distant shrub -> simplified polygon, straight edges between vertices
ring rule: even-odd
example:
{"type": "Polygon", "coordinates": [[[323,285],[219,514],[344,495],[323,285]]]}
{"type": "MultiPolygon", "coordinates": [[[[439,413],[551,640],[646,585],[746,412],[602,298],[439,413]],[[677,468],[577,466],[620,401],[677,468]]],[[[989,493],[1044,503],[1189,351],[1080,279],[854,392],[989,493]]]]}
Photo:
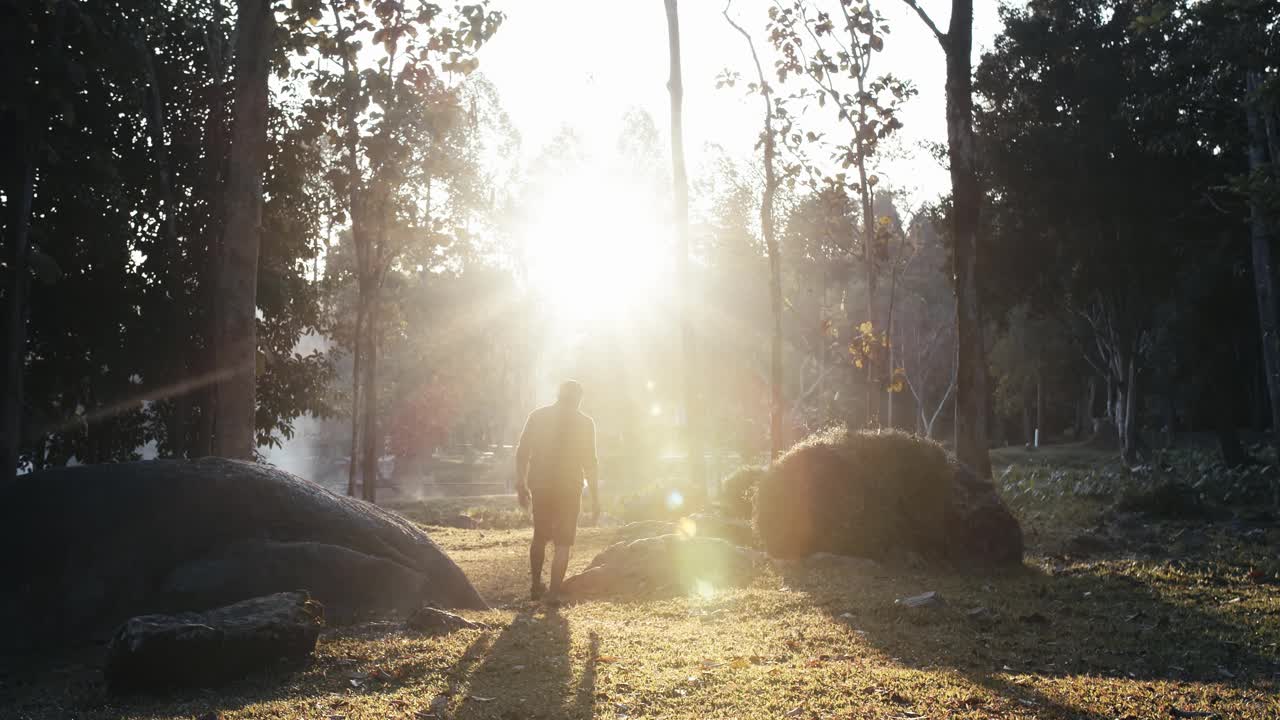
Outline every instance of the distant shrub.
{"type": "Polygon", "coordinates": [[[906,549],[924,555],[946,554],[947,508],[956,469],[940,444],[901,432],[849,432],[842,428],[833,428],[811,436],[788,450],[759,482],[755,496],[754,527],[766,549],[773,555],[798,556],[820,551],[877,558],[906,549]]]}
{"type": "Polygon", "coordinates": [[[733,519],[750,520],[753,514],[753,503],[757,487],[760,482],[767,474],[767,469],[760,466],[742,466],[721,481],[721,503],[725,516],[733,519]]]}

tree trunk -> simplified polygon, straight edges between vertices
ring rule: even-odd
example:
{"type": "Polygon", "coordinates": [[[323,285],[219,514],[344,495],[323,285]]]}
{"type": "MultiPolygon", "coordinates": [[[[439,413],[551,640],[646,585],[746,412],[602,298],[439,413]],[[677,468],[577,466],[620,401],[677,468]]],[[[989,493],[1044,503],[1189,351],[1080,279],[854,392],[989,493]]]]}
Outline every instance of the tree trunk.
{"type": "Polygon", "coordinates": [[[689,260],[690,244],[688,224],[688,193],[683,140],[682,106],[683,98],[681,60],[681,49],[677,0],[664,0],[668,30],[670,71],[668,86],[670,97],[670,115],[672,150],[674,213],[678,239],[677,248],[678,256],[677,261],[681,299],[681,330],[683,353],[683,388],[688,456],[689,483],[695,499],[701,499],[705,494],[701,429],[701,408],[697,393],[699,383],[695,335],[692,316],[693,304],[692,279],[689,260]]]}
{"type": "MultiPolygon", "coordinates": [[[[775,167],[775,140],[772,122],[772,106],[770,86],[766,79],[750,34],[731,19],[726,5],[724,16],[731,26],[746,38],[756,70],[765,112],[763,118],[763,157],[765,180],[760,209],[761,232],[765,238],[770,271],[769,288],[773,328],[771,342],[770,459],[774,460],[782,453],[784,442],[783,415],[783,306],[781,284],[781,264],[780,253],[775,234],[774,217],[774,202],[777,186],[775,167]]],[[[798,397],[804,394],[803,367],[798,397]]],[[[672,13],[673,2],[668,4],[668,13],[672,13]]],[[[822,383],[820,373],[817,383],[822,383]]]]}
{"type": "Polygon", "coordinates": [[[1035,426],[1032,441],[1033,445],[1038,447],[1039,443],[1039,437],[1043,430],[1043,386],[1041,369],[1037,366],[1036,375],[1036,407],[1035,426]]]}
{"type": "Polygon", "coordinates": [[[348,466],[348,496],[357,496],[359,487],[359,457],[361,426],[361,410],[362,360],[364,344],[365,291],[364,283],[359,283],[356,316],[352,346],[353,351],[351,432],[350,451],[348,466]]]}
{"type": "Polygon", "coordinates": [[[1125,365],[1126,379],[1120,390],[1117,401],[1118,429],[1122,459],[1126,465],[1134,465],[1139,461],[1140,442],[1138,417],[1139,411],[1139,392],[1137,351],[1130,353],[1125,365]]]}
{"type": "Polygon", "coordinates": [[[972,123],[971,61],[973,0],[953,0],[949,30],[946,36],[946,108],[949,157],[953,196],[952,223],[954,268],[957,305],[958,361],[956,452],[958,459],[983,477],[990,477],[988,409],[990,404],[984,339],[983,316],[978,281],[978,236],[980,193],[976,168],[976,154],[972,123]]]}
{"type": "MultiPolygon", "coordinates": [[[[1271,441],[1280,447],[1280,323],[1277,318],[1277,310],[1270,245],[1270,226],[1260,189],[1254,189],[1250,194],[1250,223],[1253,271],[1262,343],[1264,371],[1271,414],[1271,441]]],[[[1249,166],[1252,173],[1261,173],[1268,163],[1267,137],[1260,109],[1261,101],[1258,97],[1263,80],[1261,71],[1249,70],[1246,79],[1246,112],[1249,135],[1249,166]]]]}
{"type": "Polygon", "coordinates": [[[1029,447],[1032,443],[1031,397],[1024,389],[1022,396],[1022,405],[1021,409],[1023,438],[1024,446],[1029,447]]]}
{"type": "Polygon", "coordinates": [[[218,266],[217,323],[218,329],[216,346],[222,373],[218,382],[214,436],[215,454],[252,461],[255,449],[256,313],[256,287],[267,132],[268,80],[275,21],[271,3],[264,0],[238,0],[236,63],[230,152],[225,200],[226,216],[218,266]]]}
{"type": "Polygon", "coordinates": [[[367,312],[365,332],[366,338],[365,356],[363,360],[365,377],[361,398],[364,405],[363,420],[362,475],[363,483],[363,499],[371,503],[376,502],[379,473],[379,461],[381,446],[377,432],[377,421],[378,403],[377,380],[378,341],[377,328],[377,291],[372,292],[373,298],[367,312]]]}
{"type": "Polygon", "coordinates": [[[25,135],[20,130],[15,140],[19,164],[12,169],[13,181],[4,186],[9,198],[10,215],[6,222],[10,230],[7,257],[9,268],[5,298],[4,336],[5,340],[3,388],[3,421],[0,425],[3,435],[3,467],[0,471],[0,486],[10,484],[16,477],[21,446],[23,386],[27,333],[27,305],[30,219],[34,190],[34,143],[24,141],[25,135]]]}
{"type": "Polygon", "coordinates": [[[1084,438],[1092,430],[1092,420],[1094,416],[1094,409],[1096,404],[1097,384],[1097,378],[1090,375],[1085,394],[1085,399],[1076,435],[1077,440],[1084,438]]]}

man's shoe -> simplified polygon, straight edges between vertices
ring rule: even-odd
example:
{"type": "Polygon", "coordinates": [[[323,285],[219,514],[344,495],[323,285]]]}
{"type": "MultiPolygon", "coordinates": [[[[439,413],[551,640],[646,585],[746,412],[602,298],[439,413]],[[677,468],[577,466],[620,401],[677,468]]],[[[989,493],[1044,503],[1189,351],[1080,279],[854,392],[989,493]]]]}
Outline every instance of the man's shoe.
{"type": "Polygon", "coordinates": [[[546,589],[544,585],[540,582],[536,582],[531,586],[530,597],[531,601],[537,601],[543,597],[546,589]]]}
{"type": "Polygon", "coordinates": [[[543,599],[543,604],[548,607],[557,608],[561,606],[562,600],[559,594],[560,593],[552,592],[546,595],[543,599]]]}

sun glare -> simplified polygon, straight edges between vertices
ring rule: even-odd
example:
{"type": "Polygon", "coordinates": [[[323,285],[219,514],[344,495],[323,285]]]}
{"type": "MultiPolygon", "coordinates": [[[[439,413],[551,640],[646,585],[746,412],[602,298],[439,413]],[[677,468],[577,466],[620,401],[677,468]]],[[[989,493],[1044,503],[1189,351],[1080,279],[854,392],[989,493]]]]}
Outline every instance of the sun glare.
{"type": "Polygon", "coordinates": [[[629,186],[625,180],[602,173],[597,177],[577,176],[548,189],[523,231],[523,247],[528,278],[534,292],[559,321],[573,323],[615,320],[640,308],[664,301],[669,283],[670,230],[660,222],[660,213],[639,201],[645,196],[629,186]]]}

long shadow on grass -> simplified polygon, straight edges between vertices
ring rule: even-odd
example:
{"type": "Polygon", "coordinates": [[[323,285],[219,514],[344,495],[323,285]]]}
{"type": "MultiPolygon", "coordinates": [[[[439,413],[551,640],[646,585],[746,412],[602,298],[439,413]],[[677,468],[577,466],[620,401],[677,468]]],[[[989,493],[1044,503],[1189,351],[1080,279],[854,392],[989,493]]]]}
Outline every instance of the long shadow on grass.
{"type": "Polygon", "coordinates": [[[528,605],[520,610],[513,620],[489,647],[482,662],[469,673],[465,698],[454,715],[455,720],[473,720],[503,718],[591,718],[593,713],[598,637],[592,631],[585,664],[575,686],[574,656],[568,619],[555,608],[544,608],[528,605]]]}
{"type": "Polygon", "coordinates": [[[855,564],[802,562],[785,565],[779,570],[790,587],[808,593],[815,604],[868,643],[909,668],[952,670],[1001,696],[1030,707],[1042,717],[1113,718],[1113,712],[1093,714],[1068,706],[1011,679],[1019,674],[1088,683],[1094,678],[1185,681],[1220,684],[1241,689],[1273,688],[1279,665],[1271,638],[1260,637],[1259,627],[1229,619],[1224,603],[1237,596],[1224,580],[1201,588],[1204,578],[1182,580],[1192,591],[1182,596],[1161,595],[1171,588],[1117,559],[1094,563],[1080,563],[1050,572],[1037,568],[989,578],[945,574],[884,571],[866,574],[855,564]],[[947,602],[941,607],[910,609],[894,604],[895,599],[936,590],[947,602]]]}
{"type": "Polygon", "coordinates": [[[202,717],[208,714],[238,710],[255,704],[302,696],[314,698],[335,715],[343,715],[343,708],[368,702],[373,696],[393,694],[405,684],[427,677],[444,677],[450,687],[465,682],[472,669],[489,656],[490,635],[478,633],[455,662],[438,657],[420,657],[416,649],[384,641],[404,634],[398,623],[347,627],[327,636],[322,642],[358,639],[385,652],[369,654],[361,648],[354,648],[369,665],[398,678],[385,680],[360,672],[343,658],[319,656],[300,666],[283,664],[268,667],[215,689],[183,688],[121,696],[108,695],[101,681],[102,648],[89,647],[34,659],[21,669],[11,665],[0,670],[0,717],[11,717],[3,711],[13,709],[13,717],[53,718],[71,717],[114,718],[126,715],[202,717]]]}

